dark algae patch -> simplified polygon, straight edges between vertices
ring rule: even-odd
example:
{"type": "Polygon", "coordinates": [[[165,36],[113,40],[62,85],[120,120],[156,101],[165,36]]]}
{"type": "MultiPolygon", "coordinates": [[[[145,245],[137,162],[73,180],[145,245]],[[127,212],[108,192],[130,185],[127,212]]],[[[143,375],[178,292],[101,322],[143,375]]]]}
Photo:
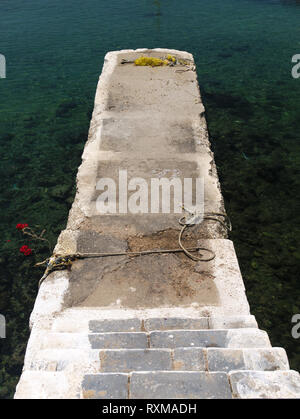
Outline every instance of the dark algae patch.
{"type": "Polygon", "coordinates": [[[69,209],[73,200],[75,191],[75,177],[82,149],[87,136],[88,120],[87,114],[81,121],[82,132],[72,128],[67,118],[64,122],[68,124],[68,132],[64,132],[62,124],[60,132],[51,129],[58,122],[54,111],[46,124],[42,119],[36,120],[33,126],[27,127],[27,121],[20,120],[16,127],[11,127],[11,133],[0,136],[1,146],[1,162],[0,171],[2,181],[0,185],[1,218],[0,293],[0,312],[5,314],[7,324],[6,339],[1,339],[0,397],[12,396],[17,379],[21,372],[25,348],[29,336],[28,323],[29,316],[33,306],[37,291],[37,284],[44,268],[35,268],[33,265],[49,256],[49,249],[46,242],[37,241],[22,235],[16,228],[16,223],[25,221],[38,232],[46,229],[45,235],[50,241],[53,247],[60,232],[65,226],[69,209]],[[25,257],[19,250],[24,243],[34,250],[32,254],[25,257]]]}
{"type": "Polygon", "coordinates": [[[291,333],[293,314],[300,313],[299,254],[300,230],[299,186],[300,146],[300,79],[291,78],[292,56],[300,53],[300,13],[299,0],[191,0],[184,2],[177,0],[130,1],[68,0],[2,0],[0,4],[1,28],[0,53],[5,55],[7,62],[7,79],[0,79],[0,208],[1,212],[0,237],[0,314],[5,315],[7,323],[6,339],[0,339],[0,398],[12,398],[22,368],[24,354],[29,334],[28,323],[43,270],[32,266],[48,256],[47,244],[26,239],[16,228],[16,223],[27,223],[39,232],[44,229],[53,246],[61,230],[65,227],[69,210],[75,194],[75,177],[88,131],[96,86],[106,52],[111,50],[147,47],[152,48],[163,47],[189,51],[194,55],[211,139],[227,211],[233,224],[231,238],[234,242],[242,272],[252,313],[256,315],[260,327],[269,333],[273,346],[282,346],[287,350],[292,369],[300,370],[299,340],[293,339],[291,333]],[[27,257],[18,251],[23,244],[34,250],[27,257]]]}
{"type": "Polygon", "coordinates": [[[257,113],[254,108],[250,124],[257,128],[251,132],[247,113],[239,125],[244,129],[234,129],[234,115],[228,116],[228,125],[220,124],[224,112],[216,110],[215,103],[208,97],[206,101],[207,115],[212,143],[228,214],[234,227],[230,237],[234,242],[243,276],[252,313],[256,315],[260,328],[268,331],[273,346],[283,346],[288,352],[291,368],[298,369],[300,364],[299,342],[291,337],[291,317],[300,311],[300,294],[298,274],[299,270],[300,202],[299,156],[300,146],[293,131],[300,132],[299,118],[291,112],[289,116],[289,123],[286,127],[277,122],[276,136],[271,136],[268,119],[259,123],[261,110],[268,115],[268,105],[261,104],[257,113]]]}

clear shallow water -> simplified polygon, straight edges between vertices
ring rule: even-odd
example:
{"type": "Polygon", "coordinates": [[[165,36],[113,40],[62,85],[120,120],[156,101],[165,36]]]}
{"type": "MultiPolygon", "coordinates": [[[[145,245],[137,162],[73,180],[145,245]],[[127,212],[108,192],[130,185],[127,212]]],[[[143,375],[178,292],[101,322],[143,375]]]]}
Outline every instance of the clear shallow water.
{"type": "Polygon", "coordinates": [[[37,246],[37,255],[25,259],[18,251],[20,244],[28,243],[15,230],[16,222],[26,222],[45,228],[53,243],[66,222],[68,211],[73,199],[75,176],[87,135],[97,81],[106,51],[126,48],[163,47],[189,51],[194,54],[211,137],[228,212],[234,227],[232,235],[238,254],[252,311],[257,316],[260,326],[270,333],[273,346],[286,346],[293,368],[300,370],[299,342],[291,337],[291,316],[300,312],[300,288],[298,283],[300,231],[299,227],[300,99],[300,80],[291,78],[291,57],[300,52],[300,1],[260,0],[139,0],[83,1],[75,0],[2,0],[0,4],[0,52],[7,58],[7,79],[0,79],[0,207],[1,211],[0,298],[0,313],[5,314],[8,322],[8,339],[1,340],[0,397],[10,397],[21,369],[28,332],[27,325],[41,271],[31,266],[48,254],[44,246],[37,246]]]}

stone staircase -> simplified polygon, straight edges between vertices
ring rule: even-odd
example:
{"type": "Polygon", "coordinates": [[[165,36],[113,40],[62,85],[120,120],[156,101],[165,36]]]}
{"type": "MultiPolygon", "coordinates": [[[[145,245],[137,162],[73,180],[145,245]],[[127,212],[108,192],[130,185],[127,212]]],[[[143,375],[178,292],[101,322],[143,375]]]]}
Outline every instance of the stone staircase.
{"type": "Polygon", "coordinates": [[[283,348],[272,348],[267,333],[256,328],[255,319],[251,316],[231,319],[209,318],[190,319],[182,318],[155,318],[143,320],[136,319],[111,321],[91,321],[89,338],[92,348],[99,350],[99,373],[85,375],[82,385],[82,398],[131,398],[135,399],[180,398],[222,398],[243,397],[243,387],[248,387],[246,396],[260,397],[273,391],[279,381],[278,392],[291,397],[300,391],[300,381],[297,373],[290,371],[287,357],[283,348]],[[293,388],[284,386],[287,376],[294,377],[299,384],[293,388]],[[214,324],[223,328],[213,328],[214,324]],[[252,387],[252,394],[248,391],[252,387]]]}
{"type": "Polygon", "coordinates": [[[61,316],[54,320],[51,328],[41,340],[39,331],[39,351],[35,353],[33,358],[25,360],[25,370],[20,391],[24,395],[24,386],[28,386],[28,393],[32,396],[34,383],[39,383],[39,398],[50,398],[54,397],[95,399],[192,399],[219,398],[223,399],[240,398],[291,398],[300,397],[300,378],[297,372],[289,370],[289,364],[284,348],[272,348],[266,332],[258,329],[254,316],[202,317],[197,318],[177,317],[98,319],[91,319],[95,312],[76,310],[78,320],[82,311],[81,321],[70,321],[70,308],[67,316],[61,316]],[[41,383],[45,386],[41,394],[41,383]],[[58,381],[61,388],[57,391],[58,381]]]}

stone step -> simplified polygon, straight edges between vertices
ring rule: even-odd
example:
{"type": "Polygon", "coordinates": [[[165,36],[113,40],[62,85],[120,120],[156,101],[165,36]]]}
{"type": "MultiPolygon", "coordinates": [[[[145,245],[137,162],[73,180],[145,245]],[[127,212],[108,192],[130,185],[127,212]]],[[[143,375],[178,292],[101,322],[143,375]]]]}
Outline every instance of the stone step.
{"type": "Polygon", "coordinates": [[[270,341],[266,332],[255,328],[251,329],[207,330],[182,330],[158,331],[150,332],[149,337],[150,347],[157,348],[195,347],[210,347],[233,348],[254,348],[271,347],[270,341]]]}
{"type": "Polygon", "coordinates": [[[149,372],[134,372],[130,374],[110,373],[91,374],[85,375],[82,385],[82,398],[105,399],[123,398],[140,399],[163,399],[184,398],[193,399],[206,398],[217,399],[215,398],[227,399],[231,399],[231,391],[227,375],[226,373],[214,373],[178,371],[154,371],[149,372]]]}
{"type": "Polygon", "coordinates": [[[168,316],[164,317],[153,317],[143,318],[133,317],[129,318],[123,317],[114,319],[103,318],[103,312],[100,310],[82,310],[68,309],[60,316],[55,319],[52,326],[52,331],[57,332],[83,332],[89,330],[93,333],[112,332],[131,332],[179,329],[219,329],[242,328],[257,328],[257,323],[254,316],[250,315],[237,316],[191,317],[168,316]]]}
{"type": "Polygon", "coordinates": [[[40,349],[82,349],[86,348],[91,349],[135,349],[158,348],[195,347],[245,348],[267,348],[271,346],[268,336],[266,332],[255,328],[247,328],[243,329],[195,330],[178,330],[143,332],[117,332],[95,333],[88,334],[82,333],[47,332],[39,338],[39,343],[40,349]]]}
{"type": "Polygon", "coordinates": [[[187,329],[188,330],[215,329],[247,328],[253,328],[258,327],[254,316],[249,315],[250,316],[209,317],[191,318],[171,318],[152,318],[144,320],[144,327],[146,331],[169,330],[187,329]]]}
{"type": "Polygon", "coordinates": [[[161,370],[227,372],[234,370],[261,370],[265,371],[282,370],[289,370],[289,364],[285,350],[281,348],[261,349],[262,348],[246,349],[212,348],[185,348],[167,349],[134,349],[100,350],[100,372],[113,372],[128,373],[134,371],[152,371],[161,370]]]}
{"type": "Polygon", "coordinates": [[[300,374],[296,371],[291,370],[289,371],[274,371],[270,372],[254,371],[235,371],[229,373],[229,378],[232,388],[233,398],[249,399],[258,398],[284,399],[289,398],[300,398],[300,374]]]}
{"type": "Polygon", "coordinates": [[[289,364],[285,350],[281,348],[275,348],[267,349],[263,348],[243,349],[217,348],[184,348],[166,349],[108,349],[102,350],[94,349],[45,349],[37,352],[34,358],[25,360],[25,368],[31,370],[56,371],[64,371],[71,370],[75,366],[81,365],[90,371],[111,372],[128,373],[134,371],[152,371],[161,370],[227,372],[235,370],[260,370],[264,371],[285,370],[289,370],[289,364]]]}
{"type": "Polygon", "coordinates": [[[228,374],[221,372],[162,371],[149,371],[147,372],[134,372],[130,374],[118,373],[106,373],[88,374],[83,378],[81,397],[88,399],[200,399],[261,398],[300,398],[300,374],[295,371],[274,371],[270,372],[254,371],[235,371],[228,374]]]}
{"type": "Polygon", "coordinates": [[[160,331],[155,331],[148,333],[139,332],[95,333],[89,335],[89,339],[92,349],[117,349],[130,348],[134,349],[147,348],[165,348],[188,347],[213,347],[232,348],[271,347],[267,333],[258,329],[226,329],[224,330],[182,330],[160,331]]]}

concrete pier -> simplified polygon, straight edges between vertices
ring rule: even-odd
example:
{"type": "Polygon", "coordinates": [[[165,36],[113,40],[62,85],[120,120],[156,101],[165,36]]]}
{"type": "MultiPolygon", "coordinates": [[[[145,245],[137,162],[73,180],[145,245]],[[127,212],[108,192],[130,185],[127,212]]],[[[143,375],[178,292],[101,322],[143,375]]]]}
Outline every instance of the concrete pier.
{"type": "MultiPolygon", "coordinates": [[[[26,353],[23,372],[16,390],[16,398],[246,398],[256,397],[279,398],[300,397],[300,378],[298,372],[290,371],[285,351],[280,348],[272,348],[266,332],[259,330],[255,318],[251,315],[233,244],[227,237],[227,232],[222,223],[209,218],[186,230],[184,237],[185,247],[199,246],[207,250],[199,251],[202,258],[214,253],[215,258],[208,262],[190,260],[184,253],[155,253],[133,257],[123,253],[178,248],[179,220],[183,215],[175,206],[168,214],[153,204],[151,184],[166,179],[185,185],[185,179],[201,179],[204,195],[202,211],[207,214],[225,212],[220,186],[208,138],[207,128],[192,55],[183,51],[156,49],[152,50],[128,50],[111,52],[106,55],[96,94],[94,110],[88,138],[77,175],[77,191],[66,228],[60,235],[54,253],[66,255],[75,254],[122,253],[98,258],[83,258],[73,262],[71,271],[57,271],[50,274],[41,285],[30,320],[32,330],[26,353]],[[116,206],[114,214],[100,212],[104,189],[100,179],[110,179],[116,186],[116,206]],[[165,60],[165,66],[138,66],[133,61],[144,56],[165,60]],[[136,198],[136,183],[142,179],[148,186],[146,203],[136,198]]],[[[170,191],[170,202],[174,202],[176,187],[170,191]]],[[[192,193],[196,194],[196,186],[192,183],[192,193]]]]}

